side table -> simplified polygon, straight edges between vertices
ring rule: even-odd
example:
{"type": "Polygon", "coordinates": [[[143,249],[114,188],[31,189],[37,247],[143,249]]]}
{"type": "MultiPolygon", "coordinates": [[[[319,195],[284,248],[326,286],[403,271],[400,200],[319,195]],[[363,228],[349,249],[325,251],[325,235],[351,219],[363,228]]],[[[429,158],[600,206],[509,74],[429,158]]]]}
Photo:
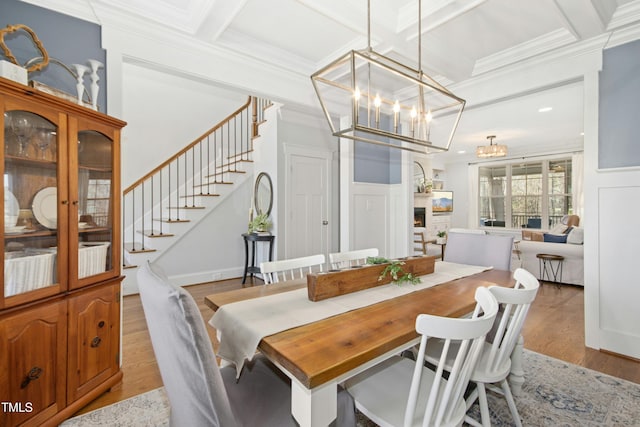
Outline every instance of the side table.
{"type": "Polygon", "coordinates": [[[245,284],[248,273],[253,278],[255,273],[260,273],[260,267],[255,265],[256,259],[256,250],[257,242],[268,242],[269,246],[269,261],[272,261],[273,251],[273,244],[276,236],[269,234],[243,233],[242,235],[244,240],[245,250],[245,260],[242,284],[245,284]],[[249,243],[251,243],[251,263],[249,266],[249,243]]]}
{"type": "Polygon", "coordinates": [[[560,282],[562,281],[562,268],[564,257],[559,255],[539,253],[535,256],[539,259],[540,277],[541,280],[545,280],[545,276],[547,281],[560,282]],[[556,263],[555,268],[554,267],[554,262],[556,263]],[[553,275],[553,280],[550,279],[553,275]]]}

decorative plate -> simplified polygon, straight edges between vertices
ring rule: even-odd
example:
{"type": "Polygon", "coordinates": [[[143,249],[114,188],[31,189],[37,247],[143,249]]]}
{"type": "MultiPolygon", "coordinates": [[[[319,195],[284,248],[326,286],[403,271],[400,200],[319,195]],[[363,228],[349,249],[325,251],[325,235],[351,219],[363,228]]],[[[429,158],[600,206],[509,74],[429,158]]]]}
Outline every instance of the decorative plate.
{"type": "Polygon", "coordinates": [[[46,187],[38,192],[34,197],[32,207],[34,216],[39,223],[45,227],[51,229],[57,229],[57,187],[46,187]]]}
{"type": "Polygon", "coordinates": [[[5,228],[10,228],[15,226],[18,220],[19,212],[19,205],[17,200],[13,193],[5,187],[4,192],[4,208],[5,228]]]}

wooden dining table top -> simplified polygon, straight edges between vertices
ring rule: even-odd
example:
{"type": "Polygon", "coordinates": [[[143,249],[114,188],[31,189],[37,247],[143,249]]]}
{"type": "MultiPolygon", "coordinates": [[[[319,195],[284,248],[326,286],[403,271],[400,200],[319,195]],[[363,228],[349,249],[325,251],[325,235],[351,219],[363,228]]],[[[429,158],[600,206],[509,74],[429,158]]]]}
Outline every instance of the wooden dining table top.
{"type": "MultiPolygon", "coordinates": [[[[489,270],[451,281],[308,324],[283,331],[263,338],[257,348],[271,360],[284,368],[306,387],[310,389],[335,379],[373,359],[412,341],[418,337],[415,327],[416,317],[420,314],[429,314],[448,317],[460,317],[472,311],[475,306],[475,290],[481,286],[487,287],[494,285],[509,287],[514,285],[511,272],[499,270],[489,270]]],[[[215,311],[226,304],[299,289],[306,286],[306,281],[294,281],[262,286],[257,286],[209,295],[205,297],[205,304],[215,311]]]]}

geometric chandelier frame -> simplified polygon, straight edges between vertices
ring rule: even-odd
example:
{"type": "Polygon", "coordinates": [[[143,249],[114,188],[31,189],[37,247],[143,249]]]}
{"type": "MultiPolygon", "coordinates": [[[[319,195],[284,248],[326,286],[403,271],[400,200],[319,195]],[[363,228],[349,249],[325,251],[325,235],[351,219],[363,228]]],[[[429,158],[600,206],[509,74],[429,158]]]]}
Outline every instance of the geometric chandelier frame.
{"type": "MultiPolygon", "coordinates": [[[[368,8],[368,30],[369,46],[362,50],[352,50],[311,75],[312,83],[332,132],[335,136],[422,153],[445,151],[449,149],[466,102],[419,69],[414,68],[374,51],[370,45],[370,9],[368,8]]],[[[421,68],[421,42],[419,38],[418,64],[421,68]]],[[[421,37],[421,19],[418,19],[420,39],[421,37]]],[[[418,17],[421,17],[420,0],[418,17]]]]}

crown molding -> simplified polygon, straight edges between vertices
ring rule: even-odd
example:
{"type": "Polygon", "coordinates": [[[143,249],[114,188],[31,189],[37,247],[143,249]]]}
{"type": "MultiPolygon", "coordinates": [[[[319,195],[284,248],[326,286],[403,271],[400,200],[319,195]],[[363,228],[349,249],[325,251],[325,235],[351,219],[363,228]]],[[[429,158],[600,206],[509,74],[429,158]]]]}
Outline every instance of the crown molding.
{"type": "Polygon", "coordinates": [[[472,77],[495,70],[499,68],[531,58],[557,48],[566,46],[577,41],[576,37],[567,29],[563,28],[551,32],[513,47],[485,57],[476,61],[472,74],[472,77]]]}
{"type": "Polygon", "coordinates": [[[20,0],[22,2],[50,10],[59,13],[96,24],[100,24],[100,22],[88,0],[78,0],[74,1],[62,0],[20,0]]]}
{"type": "Polygon", "coordinates": [[[632,24],[640,20],[640,0],[636,0],[636,1],[620,6],[616,9],[607,27],[607,30],[614,30],[623,26],[627,25],[632,24]]]}

